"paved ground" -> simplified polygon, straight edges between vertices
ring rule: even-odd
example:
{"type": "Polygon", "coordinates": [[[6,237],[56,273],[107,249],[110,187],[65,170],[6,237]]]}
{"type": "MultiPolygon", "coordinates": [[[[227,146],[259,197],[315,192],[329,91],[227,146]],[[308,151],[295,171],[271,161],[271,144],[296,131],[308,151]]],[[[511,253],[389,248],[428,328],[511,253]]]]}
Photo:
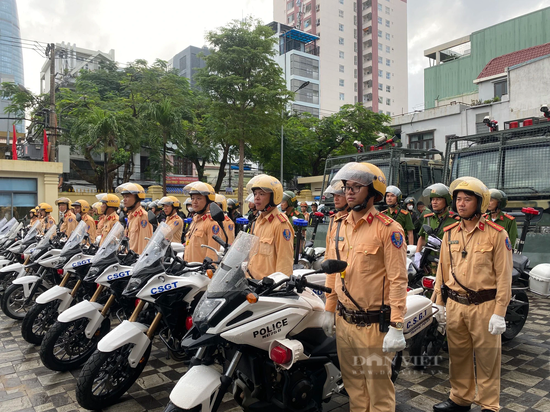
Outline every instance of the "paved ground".
{"type": "MultiPolygon", "coordinates": [[[[20,324],[0,314],[0,412],[32,411],[41,412],[58,412],[81,411],[75,399],[76,378],[80,371],[55,373],[42,366],[37,349],[23,340],[20,333],[20,324]]],[[[518,412],[531,411],[550,412],[550,300],[530,294],[531,308],[528,321],[520,335],[503,346],[502,383],[501,403],[503,412],[513,411],[518,412]]],[[[186,369],[185,365],[166,358],[162,343],[159,342],[139,380],[122,399],[120,403],[105,410],[126,412],[151,411],[162,411],[168,400],[169,393],[176,381],[186,369]]],[[[397,395],[397,411],[404,412],[431,411],[433,404],[446,399],[449,391],[448,372],[448,361],[445,355],[440,365],[421,372],[408,368],[401,373],[396,385],[397,395]]],[[[348,411],[347,398],[339,396],[326,405],[325,411],[348,411]]],[[[227,400],[223,405],[222,411],[240,410],[228,395],[227,400]]]]}

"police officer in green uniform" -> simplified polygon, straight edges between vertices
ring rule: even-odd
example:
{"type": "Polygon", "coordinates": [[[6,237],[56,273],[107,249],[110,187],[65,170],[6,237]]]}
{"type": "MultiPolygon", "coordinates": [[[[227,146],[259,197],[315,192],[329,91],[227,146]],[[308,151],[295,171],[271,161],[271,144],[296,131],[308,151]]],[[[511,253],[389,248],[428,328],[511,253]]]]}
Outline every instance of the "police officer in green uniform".
{"type": "Polygon", "coordinates": [[[489,190],[491,198],[488,209],[488,213],[485,216],[486,219],[490,219],[495,223],[503,227],[508,234],[512,246],[514,249],[518,233],[517,228],[517,224],[514,217],[501,211],[506,207],[507,201],[507,195],[503,191],[496,189],[491,189],[489,190]]]}
{"type": "MultiPolygon", "coordinates": [[[[290,222],[293,223],[293,218],[300,219],[305,219],[303,214],[295,209],[298,205],[298,201],[294,192],[292,191],[283,191],[283,199],[281,203],[281,209],[287,216],[290,222]]],[[[298,227],[293,225],[295,232],[299,229],[298,227]]]]}
{"type": "Polygon", "coordinates": [[[414,229],[413,230],[415,243],[418,239],[418,234],[420,229],[422,225],[423,219],[420,215],[420,213],[416,210],[415,205],[416,201],[414,197],[407,197],[404,202],[404,206],[409,213],[411,214],[411,218],[413,222],[414,229]]]}
{"type": "MultiPolygon", "coordinates": [[[[426,188],[423,193],[423,197],[430,197],[431,209],[433,212],[426,213],[422,224],[429,225],[434,231],[434,235],[441,239],[444,233],[443,229],[460,219],[456,213],[451,210],[452,202],[452,198],[448,187],[441,183],[436,183],[426,188]]],[[[415,263],[418,265],[421,255],[421,251],[429,237],[422,227],[419,232],[419,238],[417,244],[417,252],[415,255],[415,263]]],[[[437,270],[437,264],[434,264],[434,275],[437,270]]]]}
{"type": "Polygon", "coordinates": [[[380,212],[390,217],[401,224],[406,234],[407,244],[411,245],[414,244],[414,236],[413,232],[414,228],[410,212],[401,208],[399,204],[402,199],[402,192],[395,186],[390,185],[386,188],[385,201],[389,208],[382,212],[380,212]]]}

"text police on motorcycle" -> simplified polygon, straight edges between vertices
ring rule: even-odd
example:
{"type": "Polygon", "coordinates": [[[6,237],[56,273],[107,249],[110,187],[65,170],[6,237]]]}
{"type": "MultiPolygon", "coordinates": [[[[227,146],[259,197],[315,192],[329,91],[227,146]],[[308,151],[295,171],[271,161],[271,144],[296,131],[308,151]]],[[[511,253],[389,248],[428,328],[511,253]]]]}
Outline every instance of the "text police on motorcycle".
{"type": "Polygon", "coordinates": [[[116,187],[116,192],[122,194],[123,198],[124,204],[128,212],[128,218],[126,229],[126,234],[129,239],[129,248],[138,254],[141,254],[145,248],[148,239],[152,236],[153,232],[152,226],[149,222],[147,213],[141,205],[141,200],[145,199],[145,191],[141,185],[133,183],[126,183],[116,187]]]}
{"type": "Polygon", "coordinates": [[[395,352],[403,350],[406,344],[403,332],[403,322],[406,311],[407,278],[406,265],[406,246],[402,226],[392,219],[376,210],[374,203],[383,199],[386,192],[386,180],[379,168],[369,163],[347,163],[333,178],[331,186],[341,181],[344,185],[347,203],[351,210],[336,236],[342,236],[344,245],[340,252],[342,260],[348,261],[347,269],[330,286],[337,292],[338,298],[336,329],[338,356],[346,390],[349,395],[351,411],[395,411],[395,389],[391,379],[391,361],[395,352]]]}
{"type": "Polygon", "coordinates": [[[499,411],[499,403],[501,359],[501,334],[506,331],[505,314],[511,297],[512,247],[506,231],[501,227],[482,216],[482,211],[486,210],[490,199],[489,189],[480,181],[472,177],[462,177],[452,182],[450,188],[453,198],[453,210],[459,213],[462,220],[446,228],[442,244],[435,288],[435,300],[439,310],[435,317],[441,322],[445,321],[444,306],[446,302],[446,327],[450,361],[450,374],[451,392],[448,400],[433,406],[436,412],[457,412],[469,410],[473,401],[481,406],[482,411],[499,411]],[[474,353],[475,357],[475,374],[474,369],[474,353]]]}

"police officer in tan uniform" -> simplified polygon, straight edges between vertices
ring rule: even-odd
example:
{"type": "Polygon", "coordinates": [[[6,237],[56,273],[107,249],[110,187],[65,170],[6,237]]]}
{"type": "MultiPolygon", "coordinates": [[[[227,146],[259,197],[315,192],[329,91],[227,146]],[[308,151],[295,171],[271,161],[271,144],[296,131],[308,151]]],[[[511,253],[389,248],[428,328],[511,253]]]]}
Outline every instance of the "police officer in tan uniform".
{"type": "Polygon", "coordinates": [[[101,236],[100,244],[101,246],[103,242],[112,228],[119,219],[119,217],[116,212],[120,205],[120,199],[116,195],[112,194],[103,194],[95,196],[99,198],[102,205],[102,213],[104,216],[103,224],[100,232],[101,236]]]}
{"type": "Polygon", "coordinates": [[[216,194],[213,187],[210,184],[202,182],[193,182],[184,187],[183,192],[191,197],[191,205],[194,212],[193,220],[186,234],[184,261],[189,262],[203,262],[206,256],[210,258],[216,263],[219,257],[210,249],[201,247],[201,245],[208,245],[218,251],[220,250],[220,244],[214,240],[212,236],[216,235],[225,240],[223,233],[218,223],[214,221],[210,213],[210,204],[216,200],[216,194]]]}
{"type": "Polygon", "coordinates": [[[80,214],[81,218],[87,225],[87,232],[89,236],[89,240],[90,244],[95,243],[96,233],[96,226],[95,222],[92,217],[88,214],[90,210],[90,206],[88,202],[84,199],[80,199],[71,204],[73,205],[76,214],[80,214]]]}
{"type": "Polygon", "coordinates": [[[39,220],[38,213],[36,209],[32,209],[29,211],[30,219],[30,226],[32,227],[33,224],[38,220],[39,220]]]}
{"type": "MultiPolygon", "coordinates": [[[[335,238],[337,232],[348,215],[349,211],[342,182],[336,182],[334,188],[331,184],[324,192],[325,197],[333,197],[336,213],[330,216],[330,221],[327,233],[326,240],[325,259],[336,259],[341,260],[342,258],[340,251],[344,246],[343,237],[335,238]]],[[[335,312],[338,299],[336,291],[333,289],[332,292],[326,294],[326,299],[325,310],[331,312],[335,312]]],[[[333,288],[335,280],[336,274],[327,274],[325,285],[328,287],[333,288]]]]}
{"type": "Polygon", "coordinates": [[[38,207],[39,207],[39,211],[40,217],[42,221],[42,233],[46,233],[52,226],[56,224],[55,220],[50,214],[53,210],[52,206],[47,203],[40,203],[38,207]]]}
{"type": "Polygon", "coordinates": [[[129,248],[138,254],[142,253],[148,241],[151,237],[153,233],[153,226],[149,223],[147,213],[141,205],[141,200],[145,199],[145,191],[141,185],[134,183],[126,183],[116,187],[116,192],[122,194],[123,198],[124,204],[128,211],[128,220],[126,228],[126,234],[129,239],[129,248]]]}
{"type": "MultiPolygon", "coordinates": [[[[338,356],[346,390],[349,395],[350,411],[386,412],[395,410],[395,389],[391,379],[391,363],[395,353],[404,349],[406,344],[403,332],[403,322],[406,309],[407,277],[406,264],[406,246],[403,229],[400,224],[376,210],[374,203],[383,199],[386,190],[385,175],[373,164],[352,162],[344,166],[331,181],[331,186],[340,181],[344,184],[347,202],[351,210],[336,235],[343,237],[342,260],[349,262],[346,270],[335,278],[332,288],[337,292],[338,300],[336,323],[336,332],[338,356]]],[[[329,331],[334,321],[332,312],[326,312],[324,329],[329,331]]]]}
{"type": "MultiPolygon", "coordinates": [[[[220,194],[216,194],[216,198],[215,203],[217,203],[224,213],[225,218],[224,219],[224,229],[228,237],[227,243],[232,244],[235,238],[235,223],[231,219],[227,212],[228,212],[228,204],[227,200],[225,196],[220,194]]],[[[221,239],[225,240],[223,234],[221,239]]]]}
{"type": "Polygon", "coordinates": [[[248,267],[249,275],[255,279],[261,279],[275,272],[280,272],[290,277],[293,271],[293,250],[294,230],[286,215],[277,209],[283,198],[283,187],[277,178],[264,174],[260,174],[251,179],[247,185],[247,191],[254,195],[254,204],[258,214],[251,227],[250,233],[258,237],[260,241],[258,253],[251,258],[248,267]]]}
{"type": "Polygon", "coordinates": [[[102,203],[98,201],[93,204],[92,207],[94,215],[95,216],[97,216],[96,227],[98,236],[102,234],[101,233],[105,218],[105,214],[104,216],[103,211],[102,203]]]}
{"type": "Polygon", "coordinates": [[[461,412],[470,410],[472,403],[480,404],[482,411],[499,411],[501,356],[501,335],[506,330],[505,313],[511,297],[512,246],[507,233],[502,227],[483,217],[481,212],[487,210],[490,198],[489,190],[481,181],[472,177],[463,177],[454,181],[450,187],[453,198],[453,209],[461,216],[461,221],[445,228],[434,292],[439,311],[436,315],[437,320],[444,322],[446,308],[447,335],[450,363],[450,376],[451,392],[448,400],[433,406],[435,412],[461,412]]]}
{"type": "Polygon", "coordinates": [[[62,231],[69,238],[78,223],[75,214],[70,210],[71,206],[71,199],[64,197],[56,199],[55,203],[58,207],[59,211],[62,216],[62,222],[59,229],[61,233],[62,231]]]}
{"type": "Polygon", "coordinates": [[[177,213],[181,206],[180,200],[173,196],[165,196],[157,202],[158,206],[163,208],[164,213],[166,217],[165,223],[170,227],[172,236],[170,242],[181,243],[184,222],[181,218],[177,213]]]}

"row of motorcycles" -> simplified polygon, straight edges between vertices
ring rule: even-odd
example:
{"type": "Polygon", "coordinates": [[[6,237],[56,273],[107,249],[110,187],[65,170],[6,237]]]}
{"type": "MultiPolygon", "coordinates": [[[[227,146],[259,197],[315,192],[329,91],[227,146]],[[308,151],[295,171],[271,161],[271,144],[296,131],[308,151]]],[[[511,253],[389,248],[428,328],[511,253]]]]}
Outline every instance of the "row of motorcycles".
{"type": "MultiPolygon", "coordinates": [[[[0,290],[3,313],[12,318],[22,320],[22,336],[29,342],[40,346],[40,356],[44,365],[54,371],[67,371],[82,367],[77,383],[76,398],[85,409],[101,409],[113,404],[132,386],[146,366],[155,340],[161,340],[174,360],[189,362],[189,369],[172,390],[166,411],[216,411],[228,391],[246,411],[267,410],[316,411],[336,393],[345,394],[338,361],[335,338],[326,335],[323,329],[324,293],[331,291],[324,286],[326,274],[344,271],[347,262],[324,259],[323,249],[307,245],[292,276],[275,273],[259,281],[246,277],[246,264],[258,247],[258,238],[241,230],[231,246],[217,236],[213,237],[221,246],[217,261],[187,262],[183,261],[183,245],[168,242],[169,228],[164,222],[159,225],[140,257],[129,250],[122,225],[117,222],[99,248],[87,239],[85,222],[81,222],[67,240],[53,227],[41,238],[37,224],[28,229],[13,220],[0,223],[0,290]]],[[[435,321],[427,275],[409,261],[409,290],[404,332],[414,367],[427,367],[445,346],[445,329],[435,321]]],[[[392,379],[396,380],[404,360],[401,352],[392,359],[392,379]]],[[[213,204],[211,208],[212,217],[220,223],[224,220],[223,212],[213,204]]],[[[430,242],[425,250],[426,260],[437,246],[430,242]]],[[[515,292],[512,302],[521,300],[515,292]]]]}

